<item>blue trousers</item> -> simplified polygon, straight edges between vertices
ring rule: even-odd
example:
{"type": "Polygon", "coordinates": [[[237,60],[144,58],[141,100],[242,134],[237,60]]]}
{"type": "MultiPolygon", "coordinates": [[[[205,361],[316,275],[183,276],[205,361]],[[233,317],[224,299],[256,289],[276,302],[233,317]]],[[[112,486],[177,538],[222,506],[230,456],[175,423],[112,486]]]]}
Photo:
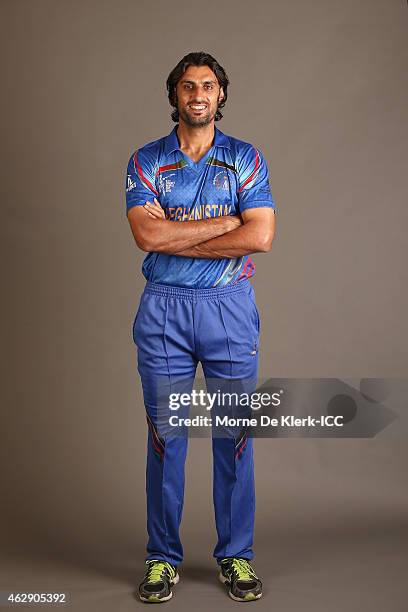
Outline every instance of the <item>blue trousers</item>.
{"type": "MultiPolygon", "coordinates": [[[[249,392],[255,389],[258,369],[259,317],[252,286],[247,279],[230,286],[201,289],[182,288],[146,282],[133,325],[133,338],[137,347],[138,365],[143,391],[147,423],[147,454],[146,477],[148,543],[146,559],[160,559],[179,566],[183,559],[183,549],[179,534],[183,508],[185,477],[185,465],[188,436],[165,435],[158,427],[158,388],[167,380],[173,389],[181,385],[185,393],[192,390],[197,364],[201,361],[208,393],[217,386],[217,381],[244,380],[249,392]]],[[[244,428],[229,436],[212,436],[213,468],[213,498],[218,539],[213,554],[218,563],[225,557],[253,558],[253,540],[255,509],[255,494],[253,448],[253,439],[244,428]]]]}

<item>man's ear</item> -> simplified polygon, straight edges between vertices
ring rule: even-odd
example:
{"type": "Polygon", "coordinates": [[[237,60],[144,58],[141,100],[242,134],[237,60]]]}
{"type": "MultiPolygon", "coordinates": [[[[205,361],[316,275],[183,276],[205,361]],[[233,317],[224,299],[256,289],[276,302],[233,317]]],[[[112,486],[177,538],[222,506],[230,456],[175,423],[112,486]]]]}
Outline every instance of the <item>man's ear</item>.
{"type": "Polygon", "coordinates": [[[221,103],[224,99],[225,97],[224,92],[222,87],[220,87],[220,90],[218,99],[218,103],[221,103]]]}

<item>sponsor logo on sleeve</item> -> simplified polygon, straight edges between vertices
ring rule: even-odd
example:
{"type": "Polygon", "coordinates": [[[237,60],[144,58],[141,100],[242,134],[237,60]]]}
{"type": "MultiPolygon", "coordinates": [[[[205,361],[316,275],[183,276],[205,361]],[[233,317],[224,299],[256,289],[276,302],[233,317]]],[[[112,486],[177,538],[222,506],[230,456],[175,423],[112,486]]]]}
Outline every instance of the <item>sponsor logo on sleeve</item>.
{"type": "Polygon", "coordinates": [[[126,192],[130,192],[132,190],[136,187],[136,182],[134,181],[132,181],[132,179],[131,175],[128,174],[127,177],[127,183],[126,192]]]}

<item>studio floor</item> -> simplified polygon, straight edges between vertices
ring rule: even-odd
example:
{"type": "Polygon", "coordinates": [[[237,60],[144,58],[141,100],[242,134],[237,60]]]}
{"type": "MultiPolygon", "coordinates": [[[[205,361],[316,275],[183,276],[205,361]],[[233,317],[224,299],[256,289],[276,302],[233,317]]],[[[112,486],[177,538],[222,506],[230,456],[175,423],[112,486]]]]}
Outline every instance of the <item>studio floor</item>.
{"type": "MultiPolygon", "coordinates": [[[[267,551],[260,541],[253,564],[264,585],[263,598],[251,604],[259,609],[287,612],[301,611],[306,612],[382,612],[386,609],[391,612],[406,612],[407,590],[406,580],[408,540],[401,525],[383,526],[356,529],[356,525],[347,533],[347,525],[342,525],[340,530],[321,533],[314,531],[282,534],[267,551]]],[[[9,554],[2,561],[0,590],[67,591],[71,596],[70,608],[76,612],[125,612],[148,605],[138,601],[136,591],[137,585],[144,571],[144,562],[137,550],[128,551],[119,558],[118,551],[93,557],[90,550],[85,554],[43,553],[37,556],[31,553],[9,554]]],[[[173,600],[161,605],[169,609],[186,610],[194,607],[195,611],[212,609],[223,610],[234,610],[238,604],[229,598],[225,587],[217,579],[217,568],[210,555],[188,550],[189,556],[180,567],[180,582],[174,588],[173,600]]],[[[50,608],[37,605],[31,607],[40,610],[50,608]]]]}

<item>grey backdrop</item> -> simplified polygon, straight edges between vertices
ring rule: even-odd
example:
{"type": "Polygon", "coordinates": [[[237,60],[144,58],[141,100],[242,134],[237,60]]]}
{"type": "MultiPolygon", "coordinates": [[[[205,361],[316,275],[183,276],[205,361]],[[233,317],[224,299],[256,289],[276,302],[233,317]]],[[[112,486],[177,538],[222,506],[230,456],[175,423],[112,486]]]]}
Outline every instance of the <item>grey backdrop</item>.
{"type": "MultiPolygon", "coordinates": [[[[75,611],[130,610],[142,605],[132,595],[144,571],[146,426],[131,329],[144,281],[140,271],[143,255],[135,246],[125,214],[124,184],[127,159],[135,149],[173,129],[164,84],[169,71],[189,50],[208,50],[226,67],[231,83],[225,116],[219,126],[222,131],[257,145],[266,154],[277,211],[277,233],[271,253],[256,256],[257,272],[253,282],[262,319],[260,376],[305,377],[407,376],[407,76],[407,4],[401,0],[211,1],[205,3],[115,0],[3,1],[1,7],[2,115],[2,264],[3,269],[1,478],[1,589],[71,591],[75,611]]],[[[254,565],[265,584],[265,595],[257,606],[283,611],[405,610],[408,493],[406,440],[256,440],[257,517],[254,565]]],[[[183,527],[185,560],[175,598],[167,606],[230,609],[235,606],[218,583],[212,555],[215,535],[211,491],[210,439],[192,439],[190,446],[183,527]]]]}

